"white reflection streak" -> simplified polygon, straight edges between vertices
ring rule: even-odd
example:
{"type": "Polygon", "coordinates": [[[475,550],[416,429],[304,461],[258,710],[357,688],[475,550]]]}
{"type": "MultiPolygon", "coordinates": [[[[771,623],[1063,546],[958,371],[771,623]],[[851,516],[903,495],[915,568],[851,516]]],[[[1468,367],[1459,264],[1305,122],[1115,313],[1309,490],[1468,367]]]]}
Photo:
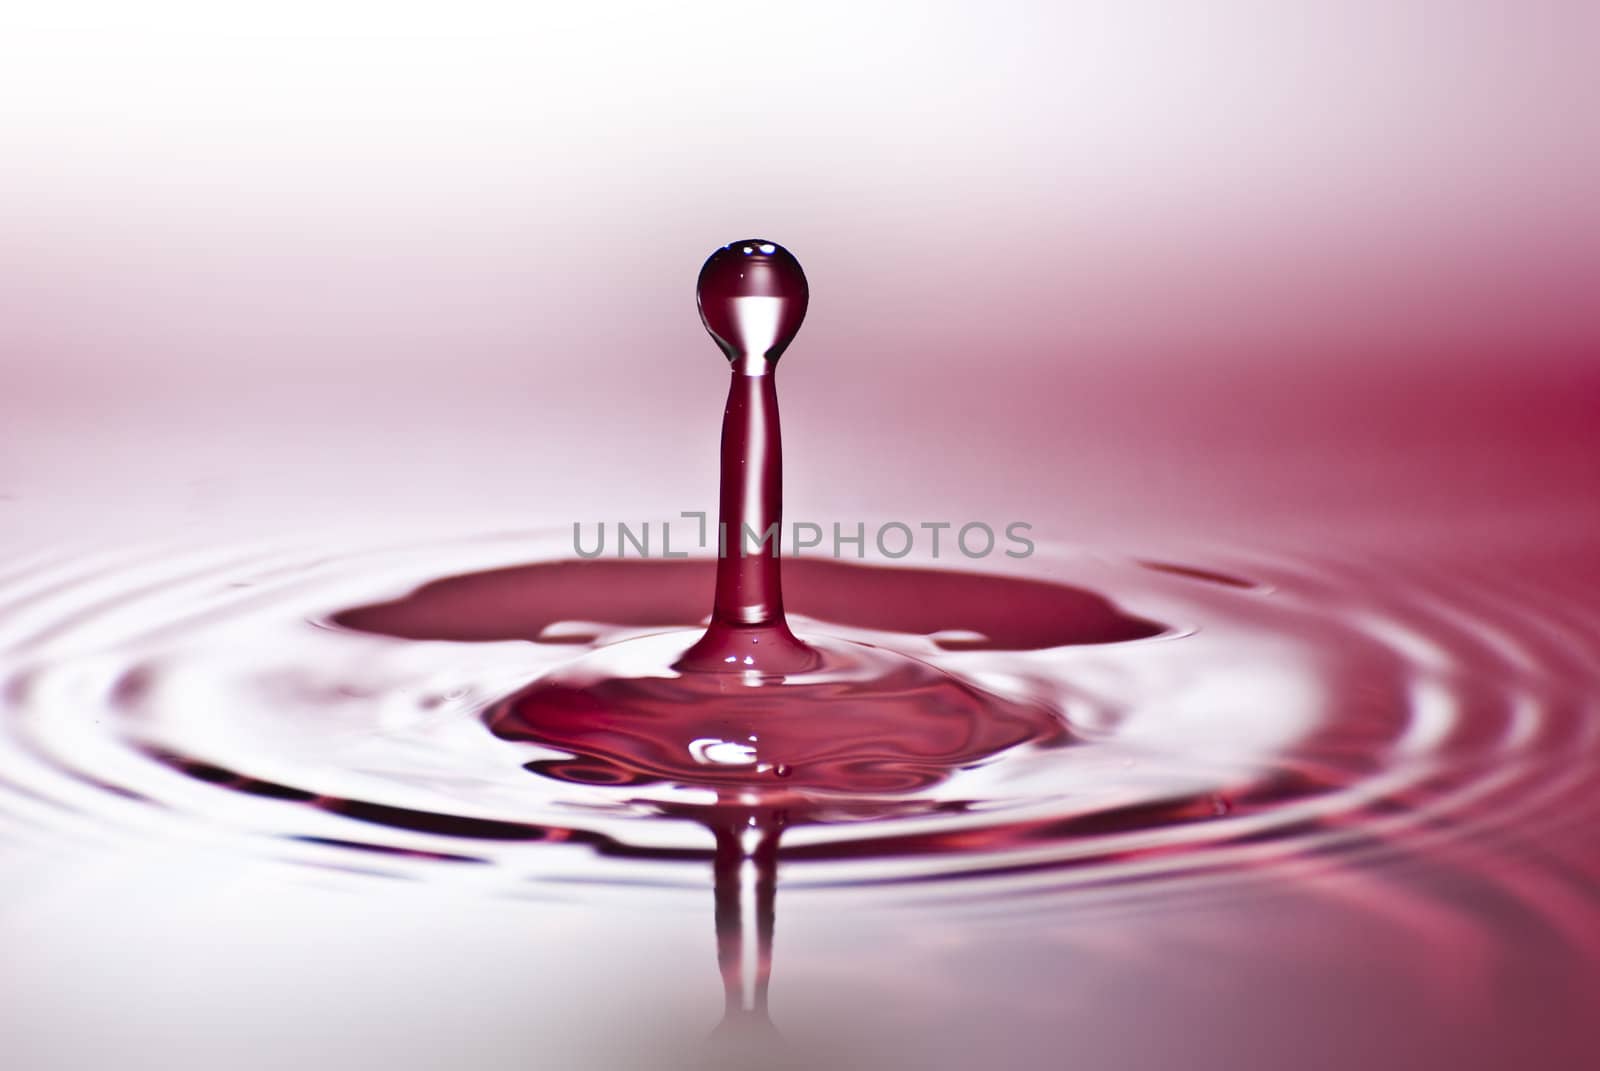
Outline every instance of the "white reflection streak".
{"type": "Polygon", "coordinates": [[[743,936],[740,948],[740,997],[743,1010],[754,1010],[756,1006],[756,990],[760,968],[760,926],[757,890],[758,870],[754,856],[761,839],[761,831],[756,825],[756,818],[750,817],[748,828],[740,833],[740,843],[743,855],[739,873],[740,899],[740,931],[743,936]]]}
{"type": "Polygon", "coordinates": [[[734,318],[749,354],[764,356],[777,341],[784,298],[770,296],[747,296],[732,298],[736,310],[734,318]]]}

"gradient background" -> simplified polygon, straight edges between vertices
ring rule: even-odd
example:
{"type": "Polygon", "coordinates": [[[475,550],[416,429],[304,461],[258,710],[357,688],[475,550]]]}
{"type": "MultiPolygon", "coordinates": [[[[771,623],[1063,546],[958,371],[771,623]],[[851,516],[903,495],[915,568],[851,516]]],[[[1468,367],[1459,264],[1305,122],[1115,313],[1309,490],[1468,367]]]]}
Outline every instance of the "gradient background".
{"type": "MultiPolygon", "coordinates": [[[[1204,560],[1205,545],[1448,556],[1469,570],[1521,569],[1552,587],[1600,578],[1600,107],[1600,7],[1572,0],[845,4],[21,3],[0,14],[0,552],[162,538],[290,537],[652,519],[713,505],[723,365],[695,318],[691,288],[702,257],[722,242],[757,235],[787,244],[810,274],[813,310],[782,375],[791,518],[1029,519],[1041,539],[1204,560]]],[[[305,1054],[325,1066],[534,1066],[555,1036],[578,1067],[597,1040],[639,1045],[716,1007],[706,908],[673,933],[626,904],[517,919],[517,940],[478,906],[416,924],[417,901],[354,902],[130,848],[126,859],[9,857],[0,905],[0,1022],[37,1067],[115,1057],[123,1067],[305,1054]],[[565,972],[529,1006],[524,972],[565,972]]],[[[962,984],[1018,1009],[1018,1051],[1044,1052],[1067,1034],[1080,1066],[1320,1066],[1445,1052],[1451,1009],[1408,1007],[1402,921],[1360,913],[1373,960],[1298,972],[1267,956],[1220,981],[1196,972],[1193,954],[1240,932],[1226,913],[1209,923],[1160,919],[1111,937],[1126,971],[1074,974],[1067,960],[1018,972],[1002,940],[899,934],[882,920],[781,920],[776,1011],[787,1030],[881,1053],[924,1025],[959,1014],[962,984]],[[840,966],[865,941],[905,974],[854,978],[840,966]]],[[[1290,903],[1254,921],[1283,940],[1302,925],[1290,903]]],[[[1495,1058],[1492,1029],[1461,1042],[1463,1060],[1495,1058]]],[[[1551,997],[1531,960],[1523,996],[1530,1009],[1551,997]]]]}

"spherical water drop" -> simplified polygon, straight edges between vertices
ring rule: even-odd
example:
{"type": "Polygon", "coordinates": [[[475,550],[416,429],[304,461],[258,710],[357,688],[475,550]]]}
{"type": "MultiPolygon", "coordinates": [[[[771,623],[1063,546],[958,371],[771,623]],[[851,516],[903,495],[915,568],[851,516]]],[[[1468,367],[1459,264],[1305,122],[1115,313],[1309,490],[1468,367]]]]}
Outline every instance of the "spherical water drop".
{"type": "Polygon", "coordinates": [[[744,370],[756,374],[770,369],[798,332],[805,315],[809,294],[807,282],[799,262],[783,247],[762,239],[752,239],[727,245],[713,253],[702,267],[697,286],[697,301],[704,326],[729,359],[744,370]]]}

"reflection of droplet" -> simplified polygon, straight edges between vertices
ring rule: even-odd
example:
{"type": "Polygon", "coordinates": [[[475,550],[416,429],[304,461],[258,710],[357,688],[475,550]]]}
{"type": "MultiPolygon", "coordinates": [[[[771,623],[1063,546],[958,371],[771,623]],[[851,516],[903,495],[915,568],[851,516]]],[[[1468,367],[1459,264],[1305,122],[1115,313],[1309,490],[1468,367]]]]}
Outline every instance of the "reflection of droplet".
{"type": "Polygon", "coordinates": [[[992,645],[990,637],[981,632],[968,629],[943,629],[931,634],[930,638],[939,646],[948,650],[960,650],[964,648],[981,648],[992,645]]]}
{"type": "Polygon", "coordinates": [[[544,627],[536,637],[536,642],[547,644],[561,644],[580,645],[594,642],[604,630],[602,626],[589,622],[563,620],[552,622],[544,627]]]}
{"type": "Polygon", "coordinates": [[[689,742],[688,750],[694,761],[703,765],[738,766],[750,765],[756,762],[757,754],[755,748],[743,742],[728,741],[717,738],[700,738],[689,742]]]}

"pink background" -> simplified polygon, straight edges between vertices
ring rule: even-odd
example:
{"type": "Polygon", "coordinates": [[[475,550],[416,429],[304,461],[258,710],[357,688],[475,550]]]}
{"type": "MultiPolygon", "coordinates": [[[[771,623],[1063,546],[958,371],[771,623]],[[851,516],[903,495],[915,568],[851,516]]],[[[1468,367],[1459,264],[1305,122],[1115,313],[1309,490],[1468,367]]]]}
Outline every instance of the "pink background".
{"type": "Polygon", "coordinates": [[[0,417],[7,432],[0,473],[10,538],[91,522],[97,537],[190,525],[299,526],[294,503],[315,502],[318,516],[535,524],[668,515],[712,501],[721,370],[692,313],[692,278],[711,247],[756,234],[788,244],[812,276],[812,315],[783,369],[791,516],[1028,516],[1059,541],[1124,542],[1135,529],[1260,533],[1265,521],[1348,537],[1448,505],[1453,523],[1585,510],[1572,493],[1587,468],[1600,334],[1600,140],[1591,99],[1599,17],[1585,3],[1453,3],[609,5],[547,11],[516,4],[32,5],[8,15],[0,71],[0,417]],[[1336,480],[1317,478],[1328,451],[1341,461],[1336,480]]]}

